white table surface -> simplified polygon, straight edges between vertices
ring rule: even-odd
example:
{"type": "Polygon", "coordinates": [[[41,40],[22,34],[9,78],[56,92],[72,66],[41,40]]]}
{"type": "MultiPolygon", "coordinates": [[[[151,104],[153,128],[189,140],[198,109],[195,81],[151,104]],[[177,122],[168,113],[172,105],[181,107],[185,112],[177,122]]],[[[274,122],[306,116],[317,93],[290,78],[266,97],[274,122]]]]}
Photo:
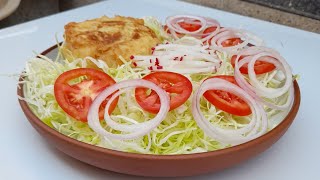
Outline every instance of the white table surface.
{"type": "MultiPolygon", "coordinates": [[[[176,14],[195,14],[212,17],[220,21],[223,26],[243,27],[254,32],[266,40],[268,45],[279,50],[293,68],[294,72],[301,75],[299,82],[302,95],[300,110],[293,124],[285,135],[273,146],[265,152],[254,158],[235,167],[216,173],[189,178],[222,180],[233,179],[259,179],[266,180],[289,179],[320,179],[320,113],[319,79],[320,75],[320,35],[255,19],[181,2],[167,0],[157,1],[147,1],[112,0],[69,11],[0,30],[0,74],[12,74],[21,72],[27,59],[35,55],[31,51],[40,52],[55,43],[55,33],[61,38],[63,33],[63,26],[69,21],[80,21],[105,15],[112,15],[117,14],[138,17],[152,15],[164,20],[166,16],[176,14]]],[[[69,157],[52,147],[31,127],[19,106],[16,93],[16,81],[12,78],[0,75],[0,114],[2,115],[0,133],[0,179],[78,179],[141,179],[141,178],[105,171],[80,162],[69,157]]]]}

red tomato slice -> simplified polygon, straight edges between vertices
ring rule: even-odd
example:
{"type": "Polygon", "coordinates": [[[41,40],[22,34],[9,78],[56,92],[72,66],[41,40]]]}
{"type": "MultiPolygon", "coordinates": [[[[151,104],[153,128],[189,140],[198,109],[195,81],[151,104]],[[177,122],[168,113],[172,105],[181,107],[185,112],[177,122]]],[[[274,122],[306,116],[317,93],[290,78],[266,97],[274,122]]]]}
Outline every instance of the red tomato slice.
{"type": "MultiPolygon", "coordinates": [[[[214,32],[217,28],[216,26],[212,27],[214,26],[206,28],[203,32],[203,34],[206,34],[214,32]]],[[[204,35],[203,38],[207,36],[208,35],[204,35]]]]}
{"type": "MultiPolygon", "coordinates": [[[[213,32],[218,28],[216,27],[210,27],[206,28],[203,32],[203,34],[208,34],[213,32]]],[[[209,45],[211,45],[211,40],[212,38],[208,40],[209,45]]],[[[208,36],[209,35],[203,35],[202,38],[204,38],[208,36]]]]}
{"type": "MultiPolygon", "coordinates": [[[[55,97],[59,105],[67,114],[76,119],[87,123],[87,116],[89,108],[93,101],[99,93],[107,87],[116,83],[110,76],[103,72],[94,69],[88,68],[80,68],[67,71],[60,75],[56,80],[54,86],[54,91],[55,97]],[[71,81],[76,79],[80,77],[85,77],[85,80],[71,85],[71,81]]],[[[103,119],[104,112],[104,108],[107,102],[107,98],[100,107],[99,114],[99,118],[103,119]]],[[[117,98],[115,101],[113,101],[110,107],[109,112],[110,113],[114,110],[117,104],[118,100],[117,98]]]]}
{"type": "Polygon", "coordinates": [[[164,25],[163,27],[164,31],[168,33],[169,34],[171,34],[169,30],[167,25],[164,25]]]}
{"type": "MultiPolygon", "coordinates": [[[[192,84],[189,79],[182,75],[177,73],[160,71],[162,72],[155,72],[148,75],[143,78],[144,79],[152,82],[156,84],[170,94],[170,111],[182,105],[186,101],[187,101],[190,96],[192,92],[192,84]]],[[[150,93],[148,93],[148,88],[135,88],[135,97],[139,105],[145,110],[149,112],[155,114],[159,112],[160,106],[160,100],[158,95],[153,91],[150,93]]]]}
{"type": "MultiPolygon", "coordinates": [[[[191,32],[199,30],[201,28],[201,24],[193,24],[185,22],[179,22],[178,25],[179,23],[180,27],[186,30],[191,32]]],[[[201,22],[198,20],[194,20],[191,22],[201,22]]]]}
{"type": "Polygon", "coordinates": [[[226,40],[221,43],[222,46],[224,47],[228,47],[235,46],[242,43],[243,41],[239,38],[233,38],[226,40]]]}
{"type": "MultiPolygon", "coordinates": [[[[163,27],[165,32],[169,34],[171,34],[171,33],[167,25],[163,25],[165,26],[163,27]]],[[[176,32],[176,33],[179,38],[183,37],[183,34],[176,32]]]]}
{"type": "MultiPolygon", "coordinates": [[[[251,110],[249,105],[237,96],[231,93],[219,90],[209,90],[204,93],[204,97],[212,104],[219,109],[220,109],[228,113],[239,116],[246,116],[251,114],[251,110]]],[[[220,76],[215,76],[208,78],[220,78],[228,81],[234,84],[238,85],[235,81],[234,76],[222,75],[218,75],[220,76]]]]}
{"type": "MultiPolygon", "coordinates": [[[[201,24],[192,24],[184,22],[179,22],[178,24],[184,29],[191,32],[195,31],[201,28],[201,24]]],[[[163,25],[165,26],[163,27],[165,31],[169,34],[171,34],[171,32],[169,30],[167,25],[163,25]]],[[[199,20],[195,20],[192,22],[200,22],[199,20]]],[[[179,35],[183,35],[180,33],[176,32],[178,36],[179,35]]]]}
{"type": "MultiPolygon", "coordinates": [[[[233,39],[229,39],[222,42],[221,45],[224,47],[228,47],[237,45],[243,42],[240,38],[231,38],[233,39]]],[[[205,29],[203,33],[204,34],[211,33],[215,31],[217,27],[209,27],[205,29]]],[[[211,39],[207,42],[209,42],[209,45],[211,45],[211,39]]],[[[202,38],[206,37],[208,35],[203,35],[202,38]]]]}
{"type": "MultiPolygon", "coordinates": [[[[203,34],[208,34],[213,32],[218,28],[216,26],[212,27],[214,26],[206,28],[203,32],[203,34]]],[[[202,38],[204,38],[208,36],[209,35],[203,35],[202,38]]]]}
{"type": "MultiPolygon", "coordinates": [[[[168,34],[172,34],[171,33],[167,25],[164,25],[163,27],[165,32],[167,32],[168,34]]],[[[179,35],[181,34],[179,33],[175,32],[179,35]]]]}
{"type": "MultiPolygon", "coordinates": [[[[276,67],[275,68],[274,64],[262,61],[257,60],[255,63],[254,68],[255,73],[258,74],[262,74],[273,71],[276,67]]],[[[240,72],[244,74],[248,74],[248,64],[244,64],[240,69],[240,72]]],[[[233,57],[232,55],[231,62],[232,66],[235,67],[235,61],[237,56],[235,54],[233,57]]],[[[239,60],[240,62],[242,58],[243,60],[243,56],[241,56],[239,60]]]]}

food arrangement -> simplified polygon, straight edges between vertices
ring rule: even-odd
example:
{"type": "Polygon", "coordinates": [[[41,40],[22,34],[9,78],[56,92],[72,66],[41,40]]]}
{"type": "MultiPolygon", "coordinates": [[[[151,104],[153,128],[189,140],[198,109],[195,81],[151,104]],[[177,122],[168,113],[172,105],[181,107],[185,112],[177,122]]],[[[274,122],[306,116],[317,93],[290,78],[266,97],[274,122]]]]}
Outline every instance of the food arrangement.
{"type": "Polygon", "coordinates": [[[219,22],[211,18],[185,15],[169,16],[164,25],[151,16],[140,19],[117,16],[113,18],[104,17],[79,23],[70,23],[65,26],[64,43],[59,47],[59,53],[55,61],[41,55],[28,61],[21,83],[25,85],[23,100],[29,103],[30,108],[44,123],[65,135],[86,143],[102,147],[121,151],[148,154],[185,154],[212,151],[244,143],[263,135],[279,124],[289,111],[293,102],[293,78],[290,66],[276,50],[266,47],[261,39],[248,31],[220,26],[219,22]]]}

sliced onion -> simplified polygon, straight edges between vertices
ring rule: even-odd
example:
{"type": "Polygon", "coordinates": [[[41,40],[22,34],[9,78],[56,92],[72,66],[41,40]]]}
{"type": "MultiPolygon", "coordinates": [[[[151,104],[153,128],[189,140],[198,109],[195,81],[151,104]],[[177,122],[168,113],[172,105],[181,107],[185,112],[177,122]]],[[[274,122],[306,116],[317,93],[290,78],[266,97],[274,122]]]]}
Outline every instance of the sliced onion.
{"type": "Polygon", "coordinates": [[[236,58],[235,63],[234,73],[235,79],[241,88],[242,88],[249,94],[257,100],[270,107],[275,109],[284,110],[288,108],[293,101],[294,97],[293,96],[293,91],[292,74],[290,66],[286,62],[283,57],[281,57],[279,53],[271,49],[263,47],[251,47],[244,50],[237,54],[236,58]],[[285,82],[283,86],[277,89],[264,87],[257,79],[254,70],[254,64],[257,60],[275,64],[276,68],[283,72],[285,76],[285,82]],[[289,90],[289,95],[287,101],[284,105],[276,105],[269,102],[263,100],[263,97],[268,98],[276,98],[281,96],[288,92],[289,90]],[[240,71],[240,69],[243,65],[248,63],[248,72],[249,78],[250,83],[244,78],[240,71]],[[239,60],[241,56],[247,56],[240,61],[239,60]]]}
{"type": "Polygon", "coordinates": [[[215,49],[219,51],[226,52],[233,52],[245,47],[249,44],[249,37],[245,34],[240,31],[235,30],[237,29],[226,28],[222,28],[218,34],[214,36],[211,40],[211,44],[210,48],[215,49]],[[231,39],[233,38],[239,38],[244,41],[243,42],[237,45],[228,47],[223,47],[222,44],[225,40],[231,39]]]}
{"type": "Polygon", "coordinates": [[[214,79],[209,79],[204,82],[194,94],[192,104],[192,111],[194,118],[198,125],[207,135],[216,140],[223,143],[234,145],[244,143],[260,136],[266,132],[268,125],[267,116],[261,104],[255,100],[241,88],[225,80],[217,78],[212,78],[214,79]],[[237,96],[247,103],[250,107],[252,112],[251,119],[250,123],[243,128],[234,130],[230,129],[224,129],[215,125],[211,124],[203,115],[200,109],[200,99],[204,93],[209,90],[220,90],[229,92],[237,96]]]}
{"type": "Polygon", "coordinates": [[[264,100],[259,97],[256,99],[258,100],[264,104],[265,105],[269,107],[274,109],[286,111],[287,110],[291,108],[289,107],[291,107],[294,100],[294,90],[293,83],[289,89],[287,100],[285,104],[281,105],[277,105],[270,102],[264,100]]]}
{"type": "Polygon", "coordinates": [[[221,60],[219,60],[216,54],[206,46],[203,46],[201,42],[197,39],[190,37],[184,37],[172,43],[161,44],[153,48],[153,54],[146,56],[137,55],[131,56],[135,66],[148,68],[149,70],[156,71],[168,71],[185,74],[200,73],[216,72],[216,71],[220,65],[221,60]],[[186,42],[186,44],[179,44],[183,42],[186,42]]]}
{"type": "Polygon", "coordinates": [[[183,68],[179,69],[173,68],[168,68],[164,71],[174,72],[182,74],[191,74],[200,73],[209,72],[213,72],[213,73],[217,71],[216,67],[214,65],[213,67],[199,68],[183,68]]]}
{"type": "MultiPolygon", "coordinates": [[[[201,45],[188,45],[176,44],[175,42],[171,44],[161,44],[155,47],[155,50],[190,50],[190,48],[194,51],[202,52],[206,52],[207,53],[206,47],[201,45]]],[[[179,41],[178,42],[179,44],[179,41]]]]}
{"type": "Polygon", "coordinates": [[[205,18],[199,16],[185,15],[175,15],[177,16],[173,16],[167,17],[166,22],[167,25],[171,33],[172,33],[172,31],[185,34],[196,34],[204,30],[205,27],[206,29],[206,25],[207,23],[205,18]],[[189,19],[198,20],[200,21],[201,25],[201,26],[198,30],[194,31],[188,31],[181,27],[180,26],[178,23],[181,22],[188,20],[189,22],[189,19]]]}
{"type": "Polygon", "coordinates": [[[155,84],[149,81],[141,79],[136,80],[129,80],[123,81],[108,87],[99,94],[95,99],[89,109],[88,118],[88,123],[91,128],[97,133],[102,136],[106,138],[110,138],[114,139],[123,140],[135,139],[142,136],[147,134],[160,124],[167,114],[169,110],[170,106],[170,99],[166,92],[155,84]],[[130,125],[125,125],[114,122],[109,115],[107,110],[108,110],[113,100],[123,92],[123,90],[127,90],[135,87],[144,87],[149,88],[155,91],[158,95],[160,99],[161,106],[158,114],[152,119],[146,122],[130,125]],[[108,102],[106,106],[105,120],[108,125],[116,130],[120,130],[124,132],[129,132],[126,134],[114,134],[107,131],[102,127],[100,123],[98,114],[100,106],[105,99],[112,94],[113,95],[108,102]],[[123,89],[119,91],[119,89],[123,89]],[[115,94],[112,93],[116,92],[115,94]]]}
{"type": "Polygon", "coordinates": [[[290,68],[286,61],[285,61],[283,57],[277,55],[277,54],[270,53],[266,52],[268,53],[260,53],[256,55],[254,55],[248,65],[248,73],[252,86],[254,86],[256,91],[258,95],[269,98],[273,98],[278,97],[282,95],[287,92],[292,84],[292,73],[290,68]],[[280,88],[275,89],[273,88],[269,88],[262,86],[260,82],[257,79],[256,75],[254,71],[254,66],[255,62],[259,59],[260,61],[262,61],[272,63],[276,65],[276,67],[284,69],[284,73],[286,77],[285,84],[280,88]],[[266,59],[264,58],[260,59],[258,58],[262,57],[266,57],[265,56],[273,57],[277,59],[277,61],[272,60],[274,59],[266,59]],[[276,63],[278,61],[280,63],[276,63]],[[281,67],[278,65],[282,65],[281,67]]]}
{"type": "MultiPolygon", "coordinates": [[[[196,46],[203,47],[202,44],[203,46],[203,41],[200,40],[192,37],[186,37],[188,36],[184,37],[175,41],[175,44],[178,44],[190,46],[196,46]]],[[[205,47],[204,49],[206,49],[205,47]]]]}
{"type": "Polygon", "coordinates": [[[171,16],[166,19],[166,24],[169,29],[170,32],[175,39],[179,39],[177,33],[180,33],[188,35],[199,38],[204,36],[206,37],[202,38],[202,42],[204,42],[208,40],[218,33],[220,30],[220,23],[214,19],[207,17],[196,16],[188,15],[177,15],[175,16],[171,16]],[[201,25],[201,26],[198,30],[194,31],[188,31],[183,28],[179,25],[179,22],[185,22],[189,24],[194,24],[201,25]],[[216,27],[216,30],[210,33],[208,33],[204,34],[203,32],[206,28],[210,28],[208,27],[216,27]],[[194,22],[194,20],[197,20],[201,22],[194,22]]]}
{"type": "MultiPolygon", "coordinates": [[[[294,92],[293,83],[289,89],[289,94],[287,98],[287,102],[285,104],[281,105],[276,105],[270,102],[266,101],[261,97],[257,94],[255,88],[248,83],[241,74],[239,70],[235,68],[235,78],[240,87],[243,89],[250,95],[255,99],[261,102],[265,105],[271,108],[281,110],[285,110],[289,108],[294,99],[294,92]]],[[[245,64],[251,61],[250,57],[244,57],[239,63],[239,68],[240,68],[245,64]]],[[[278,69],[283,70],[279,66],[279,63],[275,61],[271,61],[278,67],[280,68],[278,69]]]]}
{"type": "Polygon", "coordinates": [[[206,42],[207,41],[220,32],[221,28],[220,23],[214,19],[210,18],[206,18],[208,24],[207,28],[212,27],[216,27],[216,30],[210,33],[204,34],[205,33],[201,34],[201,37],[205,37],[201,39],[203,43],[204,42],[206,42]]]}

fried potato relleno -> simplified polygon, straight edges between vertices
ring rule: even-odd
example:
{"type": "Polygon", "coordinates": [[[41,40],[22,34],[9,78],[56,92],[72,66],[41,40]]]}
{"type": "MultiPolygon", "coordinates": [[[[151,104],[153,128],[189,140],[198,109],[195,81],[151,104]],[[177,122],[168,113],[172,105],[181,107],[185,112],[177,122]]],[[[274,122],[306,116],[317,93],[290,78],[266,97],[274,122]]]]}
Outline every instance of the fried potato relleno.
{"type": "Polygon", "coordinates": [[[65,27],[65,32],[64,36],[65,40],[64,47],[62,53],[69,59],[67,51],[71,53],[74,58],[83,58],[88,56],[105,61],[109,67],[115,67],[124,63],[119,58],[120,55],[127,60],[129,60],[131,55],[146,55],[151,54],[151,48],[160,42],[160,41],[152,30],[144,25],[144,20],[128,17],[116,16],[112,18],[104,16],[103,17],[82,22],[77,23],[75,22],[68,23],[65,27]]]}

